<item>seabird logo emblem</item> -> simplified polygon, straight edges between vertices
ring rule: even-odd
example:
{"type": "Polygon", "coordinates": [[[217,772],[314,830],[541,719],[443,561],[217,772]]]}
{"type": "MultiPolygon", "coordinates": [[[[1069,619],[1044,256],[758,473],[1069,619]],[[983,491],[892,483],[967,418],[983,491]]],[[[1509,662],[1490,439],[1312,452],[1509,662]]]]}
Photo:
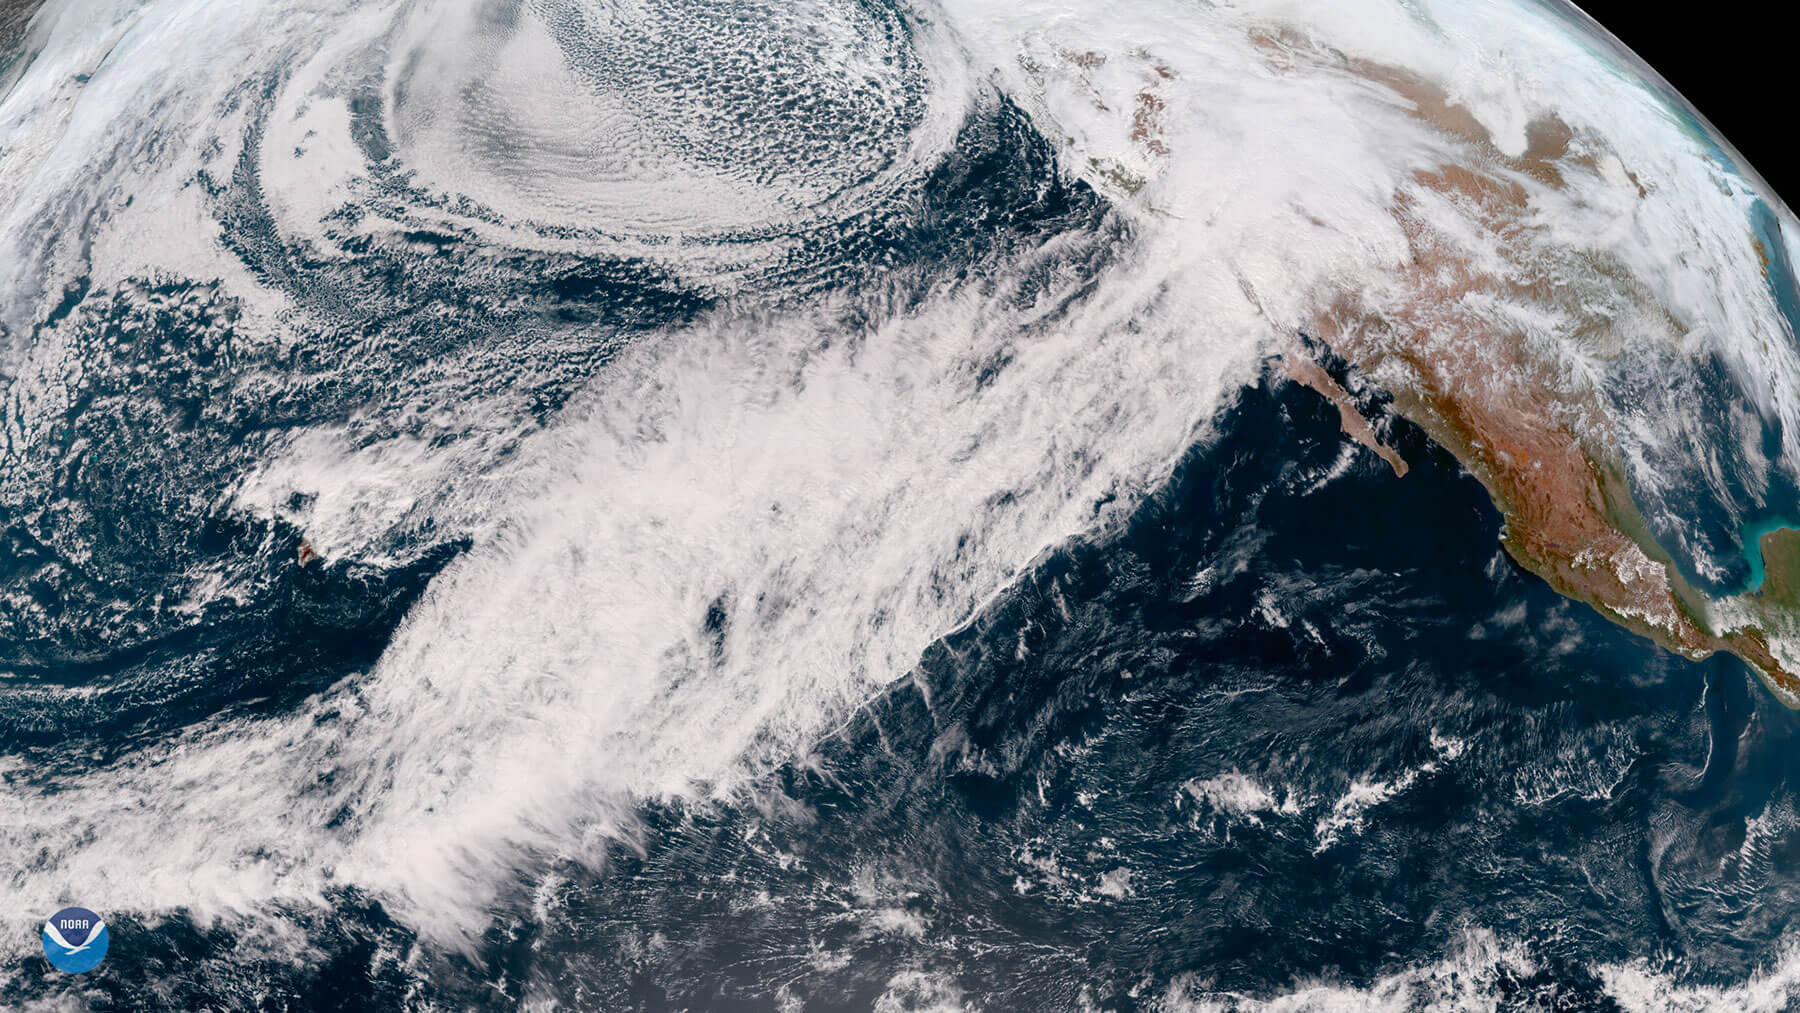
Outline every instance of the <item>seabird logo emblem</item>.
{"type": "Polygon", "coordinates": [[[54,967],[66,973],[77,974],[86,972],[98,965],[108,949],[109,937],[103,921],[92,911],[79,907],[69,907],[57,912],[43,926],[42,944],[47,958],[54,967]]]}

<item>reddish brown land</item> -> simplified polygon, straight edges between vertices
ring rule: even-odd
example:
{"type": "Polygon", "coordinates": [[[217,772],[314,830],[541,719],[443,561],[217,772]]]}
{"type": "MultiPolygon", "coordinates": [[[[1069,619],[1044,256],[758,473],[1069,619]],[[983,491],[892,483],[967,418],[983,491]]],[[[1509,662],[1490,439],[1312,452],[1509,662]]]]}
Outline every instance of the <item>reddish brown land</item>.
{"type": "MultiPolygon", "coordinates": [[[[1651,295],[1618,263],[1592,251],[1547,251],[1535,241],[1529,215],[1533,187],[1565,187],[1565,176],[1596,171],[1588,156],[1570,156],[1572,130],[1549,118],[1531,125],[1526,151],[1506,156],[1471,114],[1447,100],[1442,89],[1399,69],[1343,60],[1341,66],[1389,89],[1406,111],[1460,141],[1467,157],[1418,172],[1413,185],[1394,194],[1393,214],[1407,236],[1410,258],[1393,285],[1369,294],[1343,295],[1310,322],[1309,331],[1391,390],[1397,410],[1450,450],[1484,485],[1505,517],[1504,547],[1520,565],[1626,627],[1694,659],[1726,649],[1745,661],[1790,706],[1800,706],[1800,675],[1772,649],[1771,630],[1791,636],[1800,613],[1800,534],[1777,532],[1764,539],[1767,578],[1762,593],[1713,602],[1684,578],[1652,536],[1626,481],[1619,445],[1597,384],[1582,381],[1558,351],[1561,346],[1533,341],[1488,306],[1541,307],[1544,317],[1569,321],[1574,339],[1602,348],[1638,338],[1616,307],[1631,306],[1638,321],[1667,316],[1651,295]],[[1482,266],[1470,253],[1468,234],[1445,236],[1432,224],[1443,207],[1474,225],[1483,250],[1500,252],[1506,269],[1482,266]]],[[[1323,369],[1288,366],[1294,377],[1326,394],[1344,414],[1346,432],[1373,449],[1384,450],[1323,369]]],[[[1292,58],[1291,39],[1267,39],[1269,49],[1292,58]]]]}

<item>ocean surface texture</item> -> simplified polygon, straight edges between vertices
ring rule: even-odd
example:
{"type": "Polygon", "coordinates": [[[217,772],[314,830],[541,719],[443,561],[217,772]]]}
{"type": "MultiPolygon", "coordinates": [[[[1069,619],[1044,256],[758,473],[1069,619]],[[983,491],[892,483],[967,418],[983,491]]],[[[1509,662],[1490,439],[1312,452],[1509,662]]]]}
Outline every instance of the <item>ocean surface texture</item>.
{"type": "Polygon", "coordinates": [[[0,0],[0,1007],[33,1010],[1787,1010],[1800,1004],[1800,537],[1800,307],[1795,216],[1657,75],[1560,1],[933,0],[0,0]],[[73,905],[104,918],[110,949],[95,971],[67,976],[43,959],[43,919],[73,905]]]}

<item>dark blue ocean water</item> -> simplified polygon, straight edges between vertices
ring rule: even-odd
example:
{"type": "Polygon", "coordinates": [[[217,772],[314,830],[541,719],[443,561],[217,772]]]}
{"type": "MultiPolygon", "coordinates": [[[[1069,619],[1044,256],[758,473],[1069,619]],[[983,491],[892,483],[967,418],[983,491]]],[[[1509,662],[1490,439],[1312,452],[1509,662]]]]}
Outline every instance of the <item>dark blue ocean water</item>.
{"type": "Polygon", "coordinates": [[[1517,1008],[1608,1008],[1591,967],[1656,953],[1669,971],[1696,981],[1738,979],[1772,956],[1797,902],[1793,846],[1746,844],[1746,820],[1792,805],[1794,722],[1725,657],[1695,664],[1671,656],[1552,593],[1497,550],[1498,519],[1477,483],[1405,422],[1390,429],[1415,469],[1402,480],[1365,452],[1339,477],[1327,478],[1342,446],[1333,411],[1308,391],[1267,386],[1245,391],[1214,441],[1193,451],[1172,482],[1121,531],[1057,554],[994,608],[932,649],[913,681],[894,689],[751,805],[651,811],[644,851],[621,853],[611,876],[571,876],[556,930],[539,932],[512,977],[543,973],[571,1003],[648,1009],[760,1007],[774,981],[822,1008],[866,1008],[904,972],[920,973],[917,995],[958,994],[992,1009],[1143,1008],[1184,975],[1208,989],[1264,997],[1312,977],[1354,983],[1439,960],[1473,926],[1524,944],[1540,970],[1501,977],[1495,991],[1517,1008]],[[1230,774],[1326,801],[1234,819],[1184,787],[1230,774]],[[1321,848],[1320,823],[1356,779],[1393,783],[1410,771],[1410,784],[1363,812],[1364,826],[1321,848]]]}
{"type": "MultiPolygon", "coordinates": [[[[805,756],[739,797],[708,803],[642,803],[637,838],[611,846],[604,869],[559,862],[520,874],[473,956],[434,952],[367,897],[343,891],[329,910],[288,911],[317,952],[303,967],[274,960],[228,928],[110,914],[114,949],[78,991],[96,1009],[515,1008],[527,995],[577,1009],[862,1009],[960,1000],[989,1010],[1152,1009],[1168,995],[1270,997],[1319,979],[1354,988],[1419,967],[1417,997],[1455,991],[1469,974],[1511,1008],[1607,1009],[1596,968],[1639,958],[1684,983],[1732,983],[1775,960],[1799,899],[1795,723],[1726,656],[1697,664],[1666,653],[1552,592],[1499,549],[1500,520],[1477,481],[1372,396],[1363,405],[1414,467],[1404,479],[1343,437],[1332,405],[1270,372],[1237,395],[1165,484],[1123,524],[1059,549],[805,756]],[[1483,933],[1530,956],[1532,971],[1455,958],[1483,933]]],[[[385,438],[436,362],[453,356],[484,384],[521,390],[547,421],[636,329],[681,324],[717,298],[620,259],[494,254],[488,273],[465,272],[472,236],[420,233],[384,244],[346,227],[330,258],[281,241],[252,173],[253,147],[235,180],[207,180],[227,244],[262,281],[352,322],[294,343],[289,360],[246,362],[231,340],[232,306],[206,285],[163,280],[126,293],[73,290],[62,308],[93,367],[56,440],[0,485],[0,581],[33,594],[43,610],[0,617],[1,753],[35,763],[74,753],[105,761],[215,715],[276,713],[373,662],[428,582],[467,543],[425,531],[400,565],[292,565],[300,531],[224,509],[227,489],[283,429],[370,415],[385,438]],[[196,619],[156,607],[160,588],[213,567],[246,593],[196,619]],[[232,378],[261,372],[294,382],[260,389],[232,378]]],[[[1054,267],[1094,273],[1118,235],[1099,198],[1056,172],[1053,152],[999,102],[977,112],[946,163],[865,218],[812,235],[765,285],[771,303],[865,280],[877,262],[892,283],[872,319],[1050,235],[1077,236],[1054,267]]],[[[1648,482],[1638,481],[1659,537],[1709,587],[1747,580],[1747,560],[1707,582],[1696,560],[1733,558],[1742,524],[1759,518],[1755,475],[1728,473],[1726,490],[1648,482]]],[[[1658,411],[1641,397],[1661,363],[1621,363],[1621,411],[1658,411]]],[[[3,1006],[68,988],[32,963],[0,995],[3,1006]]],[[[1722,405],[1742,399],[1727,372],[1696,372],[1689,387],[1722,405]]],[[[1725,417],[1691,413],[1699,441],[1734,446],[1725,417]]],[[[379,122],[370,117],[362,142],[380,158],[379,122]]]]}
{"type": "Polygon", "coordinates": [[[960,997],[989,1009],[1148,1009],[1178,980],[1191,992],[1275,995],[1311,978],[1355,984],[1439,961],[1476,927],[1531,952],[1537,973],[1500,975],[1494,987],[1511,1008],[1607,1009],[1591,967],[1644,956],[1687,981],[1736,981],[1772,957],[1800,899],[1793,844],[1758,839],[1747,821],[1793,807],[1795,723],[1724,657],[1697,664],[1671,656],[1552,593],[1498,550],[1499,520],[1478,484],[1406,422],[1384,426],[1414,467],[1403,480],[1360,448],[1343,469],[1334,409],[1309,391],[1273,379],[1242,393],[1211,436],[1124,528],[1060,550],[815,751],[737,803],[644,806],[641,841],[615,847],[605,871],[569,866],[521,887],[476,961],[438,956],[407,969],[375,956],[411,940],[374,905],[347,895],[338,911],[310,916],[323,958],[305,971],[226,958],[235,940],[176,921],[114,928],[121,941],[89,995],[104,1009],[156,1001],[193,1008],[375,1009],[426,996],[458,1007],[509,1008],[530,988],[581,1009],[771,1009],[785,995],[816,1009],[868,1009],[879,996],[960,997]],[[1322,830],[1356,780],[1399,787],[1329,835],[1322,830]],[[1269,805],[1239,812],[1193,785],[1253,783],[1270,793],[1269,805]]]}

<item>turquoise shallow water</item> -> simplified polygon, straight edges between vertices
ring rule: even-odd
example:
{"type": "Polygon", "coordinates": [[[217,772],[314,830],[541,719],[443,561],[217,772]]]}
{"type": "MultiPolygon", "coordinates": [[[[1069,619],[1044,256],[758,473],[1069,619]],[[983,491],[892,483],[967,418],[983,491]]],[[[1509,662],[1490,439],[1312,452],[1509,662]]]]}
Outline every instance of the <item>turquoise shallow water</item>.
{"type": "Polygon", "coordinates": [[[1760,590],[1765,577],[1764,562],[1760,541],[1763,536],[1771,532],[1781,530],[1800,530],[1800,521],[1780,515],[1747,524],[1743,530],[1744,557],[1751,568],[1743,593],[1753,593],[1760,590]]]}

